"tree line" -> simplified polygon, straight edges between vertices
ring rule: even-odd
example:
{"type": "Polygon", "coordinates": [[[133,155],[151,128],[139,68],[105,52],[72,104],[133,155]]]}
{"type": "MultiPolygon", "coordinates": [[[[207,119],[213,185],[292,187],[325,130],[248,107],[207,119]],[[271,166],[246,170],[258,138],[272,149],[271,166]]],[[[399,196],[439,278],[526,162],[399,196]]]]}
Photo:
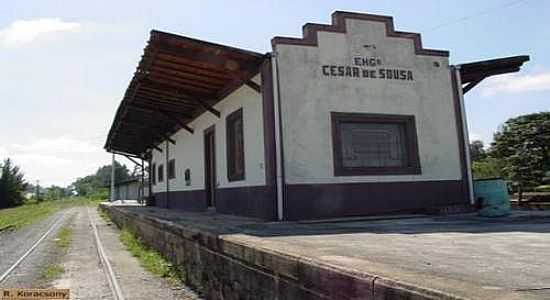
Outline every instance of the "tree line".
{"type": "MultiPolygon", "coordinates": [[[[71,184],[68,188],[76,194],[80,196],[91,197],[89,198],[105,199],[109,198],[109,190],[111,182],[111,165],[106,165],[99,168],[95,173],[78,179],[71,184]]],[[[126,166],[115,161],[115,183],[129,179],[134,176],[135,171],[131,174],[129,170],[126,166]]]]}
{"type": "MultiPolygon", "coordinates": [[[[105,165],[101,167],[94,173],[84,177],[78,178],[67,187],[52,185],[48,187],[42,187],[37,184],[33,184],[26,181],[20,167],[15,165],[9,158],[0,163],[0,209],[5,208],[13,207],[24,204],[26,200],[43,201],[48,201],[57,200],[68,197],[77,196],[86,197],[94,199],[107,199],[109,196],[109,189],[111,182],[111,165],[105,165]]],[[[126,166],[115,161],[115,182],[126,180],[136,174],[131,174],[129,170],[126,166]]]]}
{"type": "Polygon", "coordinates": [[[500,177],[507,180],[512,190],[518,193],[518,199],[522,201],[524,192],[532,190],[537,187],[550,183],[550,112],[537,113],[524,115],[507,120],[497,131],[494,135],[494,140],[486,150],[481,141],[473,141],[470,145],[470,153],[474,178],[483,178],[500,177]]]}

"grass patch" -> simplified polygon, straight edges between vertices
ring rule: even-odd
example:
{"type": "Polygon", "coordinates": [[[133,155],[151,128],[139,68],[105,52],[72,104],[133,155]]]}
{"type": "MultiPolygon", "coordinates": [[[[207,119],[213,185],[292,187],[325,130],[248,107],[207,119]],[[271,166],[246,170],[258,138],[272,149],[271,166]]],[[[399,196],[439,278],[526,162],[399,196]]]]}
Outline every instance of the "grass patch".
{"type": "Polygon", "coordinates": [[[72,238],[73,231],[71,228],[67,227],[63,227],[59,232],[55,240],[56,245],[61,249],[65,250],[65,251],[69,248],[72,238]]]}
{"type": "Polygon", "coordinates": [[[46,201],[40,202],[30,201],[21,206],[0,210],[0,231],[3,229],[12,227],[16,229],[42,219],[62,209],[77,206],[91,205],[90,206],[99,204],[101,200],[92,200],[87,198],[77,197],[72,197],[59,200],[46,201]]]}
{"type": "Polygon", "coordinates": [[[64,268],[58,265],[52,264],[53,265],[48,265],[41,274],[42,279],[50,281],[58,278],[65,272],[64,268]]]}
{"type": "Polygon", "coordinates": [[[176,283],[180,280],[181,276],[174,266],[164,259],[158,252],[147,247],[130,231],[127,229],[123,229],[120,235],[120,239],[130,253],[137,258],[141,265],[149,272],[160,277],[169,279],[172,283],[176,283]]]}
{"type": "Polygon", "coordinates": [[[534,191],[537,192],[550,192],[550,184],[548,185],[541,185],[534,188],[534,191]]]}
{"type": "MultiPolygon", "coordinates": [[[[54,241],[58,249],[62,251],[61,255],[65,255],[70,245],[72,239],[73,231],[69,226],[63,226],[58,232],[54,241]]],[[[46,266],[41,273],[41,279],[48,281],[52,281],[61,277],[65,270],[62,266],[58,264],[53,263],[46,266]]]]}
{"type": "Polygon", "coordinates": [[[109,215],[103,210],[98,207],[97,209],[98,211],[99,216],[107,223],[112,223],[112,222],[109,215]]]}

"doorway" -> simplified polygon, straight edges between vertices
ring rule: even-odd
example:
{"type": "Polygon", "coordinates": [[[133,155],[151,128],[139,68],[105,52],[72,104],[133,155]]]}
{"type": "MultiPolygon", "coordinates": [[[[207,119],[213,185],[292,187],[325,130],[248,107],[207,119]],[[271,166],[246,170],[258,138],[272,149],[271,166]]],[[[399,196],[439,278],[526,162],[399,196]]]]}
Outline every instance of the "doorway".
{"type": "Polygon", "coordinates": [[[204,153],[205,175],[205,187],[206,195],[207,207],[215,207],[215,201],[216,179],[216,163],[215,140],[215,128],[216,127],[212,126],[204,131],[204,153]]]}

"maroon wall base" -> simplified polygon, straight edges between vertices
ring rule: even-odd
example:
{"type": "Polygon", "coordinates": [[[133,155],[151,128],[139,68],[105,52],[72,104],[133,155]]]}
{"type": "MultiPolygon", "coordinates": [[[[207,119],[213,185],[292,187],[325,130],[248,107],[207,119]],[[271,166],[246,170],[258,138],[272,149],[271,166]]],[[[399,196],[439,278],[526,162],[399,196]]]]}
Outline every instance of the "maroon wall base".
{"type": "MultiPolygon", "coordinates": [[[[275,192],[274,188],[263,186],[256,186],[254,187],[245,187],[216,189],[216,195],[215,199],[216,207],[216,212],[224,214],[231,214],[258,218],[266,220],[276,220],[275,199],[275,192]]],[[[197,190],[195,191],[170,191],[168,198],[166,192],[155,193],[155,206],[165,208],[199,212],[207,210],[206,194],[204,190],[197,190]]]]}
{"type": "Polygon", "coordinates": [[[216,211],[220,213],[239,215],[258,218],[266,220],[275,220],[276,218],[275,199],[276,195],[274,187],[264,186],[256,186],[254,187],[245,187],[218,189],[216,191],[216,211]]]}
{"type": "Polygon", "coordinates": [[[330,184],[308,184],[286,185],[286,196],[284,204],[285,219],[290,220],[329,218],[370,215],[390,213],[421,212],[440,207],[460,205],[468,205],[468,196],[463,181],[423,181],[419,182],[366,183],[330,184]]]}
{"type": "Polygon", "coordinates": [[[168,198],[166,192],[155,193],[155,206],[164,208],[177,209],[185,211],[205,211],[207,208],[206,195],[204,190],[194,190],[192,191],[170,191],[168,198]]]}
{"type": "MultiPolygon", "coordinates": [[[[368,183],[329,184],[308,184],[286,185],[286,197],[284,203],[284,215],[286,220],[296,220],[345,217],[395,213],[403,213],[426,212],[439,208],[453,206],[469,206],[466,185],[461,181],[419,181],[415,182],[368,183]]],[[[259,187],[245,187],[216,189],[216,212],[224,214],[231,214],[258,218],[266,220],[276,220],[275,189],[265,186],[259,187]]],[[[207,211],[206,196],[204,189],[196,191],[171,191],[167,201],[166,192],[155,193],[156,206],[165,208],[189,211],[207,211]]]]}

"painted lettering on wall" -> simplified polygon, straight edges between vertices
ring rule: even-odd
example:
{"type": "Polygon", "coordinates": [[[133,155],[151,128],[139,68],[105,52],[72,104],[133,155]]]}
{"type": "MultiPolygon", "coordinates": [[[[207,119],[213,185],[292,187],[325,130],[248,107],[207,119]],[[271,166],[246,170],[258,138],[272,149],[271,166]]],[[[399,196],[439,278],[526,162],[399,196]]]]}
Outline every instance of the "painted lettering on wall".
{"type": "Polygon", "coordinates": [[[344,77],[359,78],[382,79],[395,80],[410,81],[414,81],[413,71],[404,69],[383,67],[381,59],[376,57],[353,57],[353,65],[322,65],[321,67],[322,75],[329,77],[344,77]]]}

